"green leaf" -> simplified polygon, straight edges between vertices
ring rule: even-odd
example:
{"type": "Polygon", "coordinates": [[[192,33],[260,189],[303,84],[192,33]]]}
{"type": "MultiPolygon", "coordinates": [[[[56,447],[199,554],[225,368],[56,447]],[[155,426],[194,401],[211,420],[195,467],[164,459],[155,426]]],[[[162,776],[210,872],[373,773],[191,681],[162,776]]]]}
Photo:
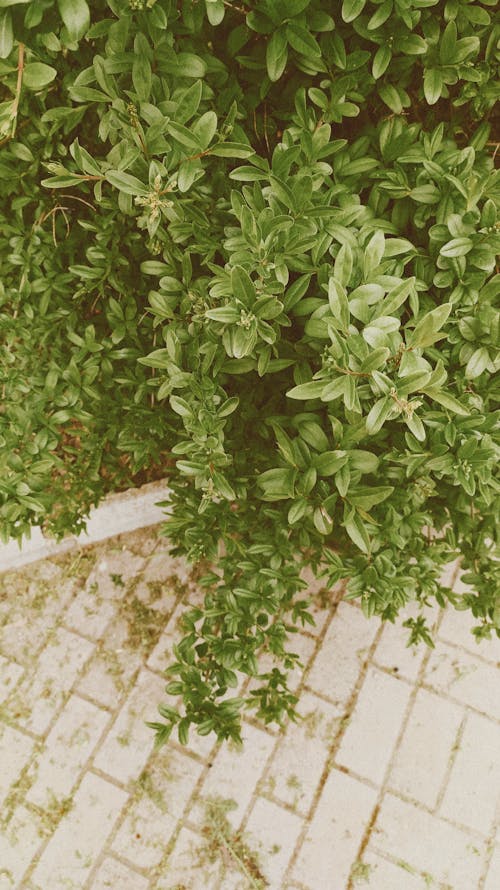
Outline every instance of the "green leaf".
{"type": "Polygon", "coordinates": [[[240,266],[235,266],[231,271],[231,283],[233,295],[248,307],[252,306],[256,300],[255,287],[248,273],[240,266]]]}
{"type": "Polygon", "coordinates": [[[236,500],[236,493],[223,474],[222,474],[214,470],[211,473],[211,477],[214,483],[216,490],[226,499],[232,501],[236,500]]]}
{"type": "Polygon", "coordinates": [[[351,276],[353,268],[353,256],[351,248],[348,243],[341,244],[341,246],[335,259],[334,266],[334,277],[337,282],[344,287],[348,286],[351,276]]]}
{"type": "Polygon", "coordinates": [[[189,738],[189,719],[185,718],[180,721],[177,728],[179,743],[182,745],[187,745],[189,738]]]}
{"type": "Polygon", "coordinates": [[[275,433],[276,439],[280,452],[286,461],[294,467],[296,463],[296,457],[293,443],[286,433],[278,425],[272,424],[275,433]]]}
{"type": "Polygon", "coordinates": [[[203,463],[193,461],[177,460],[176,465],[177,469],[182,473],[189,476],[200,476],[204,477],[206,472],[206,468],[203,463]]]}
{"type": "Polygon", "coordinates": [[[327,96],[325,92],[315,87],[311,87],[308,91],[308,95],[312,102],[322,109],[324,112],[328,107],[329,101],[327,96]]]}
{"type": "Polygon", "coordinates": [[[57,0],[59,11],[69,36],[71,40],[78,41],[82,38],[89,28],[90,24],[90,14],[89,7],[86,0],[57,0]]]}
{"type": "Polygon", "coordinates": [[[361,373],[367,373],[376,370],[385,365],[386,362],[390,355],[390,350],[386,347],[378,347],[373,350],[366,359],[363,360],[361,367],[361,373]]]}
{"type": "Polygon", "coordinates": [[[191,407],[187,401],[177,396],[173,395],[170,398],[170,404],[174,412],[178,414],[183,417],[192,417],[192,412],[191,407]]]}
{"type": "Polygon", "coordinates": [[[383,307],[384,288],[378,284],[367,284],[361,285],[350,293],[349,298],[350,311],[354,317],[364,322],[368,321],[371,316],[371,311],[369,307],[379,304],[383,307]]]}
{"type": "Polygon", "coordinates": [[[180,77],[201,78],[205,76],[207,69],[206,63],[198,56],[192,53],[186,52],[181,52],[174,55],[162,55],[159,65],[160,71],[180,77]]]}
{"type": "Polygon", "coordinates": [[[320,476],[332,476],[346,464],[348,460],[348,455],[346,451],[336,450],[338,451],[327,451],[314,457],[312,463],[312,465],[317,471],[320,476]]]}
{"type": "Polygon", "coordinates": [[[132,69],[132,78],[134,89],[138,97],[142,101],[147,102],[150,96],[152,81],[152,74],[151,65],[149,59],[143,54],[138,55],[136,54],[134,58],[132,69]]]}
{"type": "Polygon", "coordinates": [[[421,420],[416,413],[411,416],[405,416],[404,418],[405,422],[416,439],[421,442],[425,441],[426,435],[424,426],[421,420]]]}
{"type": "Polygon", "coordinates": [[[295,51],[306,56],[313,55],[320,55],[321,51],[316,41],[307,29],[301,25],[296,21],[290,21],[286,27],[286,37],[289,43],[295,51]]]}
{"type": "Polygon", "coordinates": [[[455,398],[446,392],[438,389],[428,388],[424,388],[423,391],[425,395],[457,414],[464,416],[468,415],[469,411],[455,398]]]}
{"type": "Polygon", "coordinates": [[[75,101],[79,102],[90,103],[101,102],[106,103],[111,101],[110,96],[101,90],[93,89],[95,88],[81,86],[81,87],[72,86],[68,89],[71,98],[75,101]]]}
{"type": "Polygon", "coordinates": [[[226,417],[231,415],[238,408],[239,404],[239,397],[235,396],[229,398],[219,407],[217,411],[218,417],[226,417]]]}
{"type": "Polygon", "coordinates": [[[238,158],[245,159],[255,154],[255,150],[251,146],[244,143],[230,142],[220,142],[212,147],[210,150],[210,154],[217,157],[238,158]]]}
{"type": "Polygon", "coordinates": [[[33,62],[26,65],[23,72],[23,85],[27,88],[33,90],[40,90],[47,86],[54,80],[57,75],[57,70],[46,64],[38,62],[33,62]]]}
{"type": "Polygon", "coordinates": [[[366,430],[369,435],[375,435],[381,429],[393,407],[393,402],[388,396],[384,396],[376,401],[372,407],[366,418],[366,430]]]}
{"type": "Polygon", "coordinates": [[[181,163],[179,167],[177,181],[177,185],[180,192],[183,193],[187,192],[198,177],[199,171],[202,169],[199,161],[195,160],[186,160],[181,163]]]}
{"type": "Polygon", "coordinates": [[[380,462],[378,457],[371,452],[365,450],[353,449],[350,453],[350,458],[349,463],[353,470],[359,470],[362,474],[375,473],[377,470],[380,462]]]}
{"type": "Polygon", "coordinates": [[[409,240],[401,238],[391,238],[385,240],[384,258],[391,258],[402,254],[415,253],[416,249],[409,240]]]}
{"type": "Polygon", "coordinates": [[[462,63],[469,55],[478,53],[480,48],[480,41],[479,36],[476,35],[463,38],[457,41],[454,52],[454,61],[455,65],[462,63]]]}
{"type": "MultiPolygon", "coordinates": [[[[215,112],[210,110],[204,113],[192,126],[192,132],[195,138],[191,145],[192,149],[198,146],[205,151],[209,146],[213,139],[217,130],[217,116],[215,112]]],[[[214,146],[211,153],[215,150],[216,146],[214,146]]],[[[185,134],[185,128],[183,128],[183,134],[185,134]]]]}
{"type": "Polygon", "coordinates": [[[423,85],[424,95],[426,100],[429,105],[435,104],[439,99],[441,95],[443,84],[443,78],[440,70],[436,69],[426,69],[424,73],[423,85]]]}
{"type": "Polygon", "coordinates": [[[276,468],[264,472],[257,477],[257,484],[262,490],[262,499],[269,501],[276,501],[290,498],[294,496],[294,489],[297,472],[293,469],[283,468],[276,468]]]}
{"type": "Polygon", "coordinates": [[[172,279],[168,280],[169,276],[165,274],[170,268],[163,262],[155,260],[146,260],[140,264],[140,271],[144,274],[158,276],[158,277],[163,276],[160,281],[162,289],[170,291],[178,289],[171,286],[176,279],[172,279]]]}
{"type": "Polygon", "coordinates": [[[363,552],[367,554],[370,552],[370,540],[364,523],[358,513],[354,512],[350,517],[344,520],[343,524],[347,533],[355,545],[363,552]]]}
{"type": "Polygon", "coordinates": [[[385,246],[385,241],[383,232],[381,230],[377,230],[370,239],[364,251],[364,261],[365,281],[369,272],[378,267],[384,254],[385,246]]]}
{"type": "Polygon", "coordinates": [[[160,369],[167,369],[171,361],[167,348],[161,348],[153,351],[146,356],[142,356],[138,359],[139,363],[143,364],[149,367],[160,369]]]}
{"type": "Polygon", "coordinates": [[[105,175],[106,180],[115,188],[126,194],[137,196],[145,196],[149,194],[149,189],[142,181],[135,177],[122,171],[116,170],[108,170],[105,175]]]}
{"type": "Polygon", "coordinates": [[[374,506],[384,501],[394,492],[394,486],[367,486],[363,487],[359,486],[357,488],[349,490],[348,498],[351,503],[368,511],[374,506]]]}
{"type": "Polygon", "coordinates": [[[300,15],[307,7],[311,5],[311,0],[285,0],[286,6],[286,13],[289,17],[300,15]]]}
{"type": "Polygon", "coordinates": [[[314,511],[313,518],[314,526],[319,533],[323,535],[330,535],[333,529],[333,520],[324,506],[319,506],[314,511]]]}
{"type": "Polygon", "coordinates": [[[301,276],[286,289],[283,299],[285,311],[289,311],[300,302],[305,293],[307,292],[311,278],[311,274],[310,273],[301,276]]]}
{"type": "Polygon", "coordinates": [[[252,330],[247,329],[242,326],[238,326],[233,330],[232,343],[232,355],[237,359],[248,356],[253,350],[257,341],[257,334],[252,330]]]}
{"type": "Polygon", "coordinates": [[[288,56],[288,47],[286,35],[284,28],[275,31],[268,42],[266,49],[266,65],[269,79],[274,82],[279,80],[285,69],[288,56]]]}
{"type": "Polygon", "coordinates": [[[175,114],[176,119],[179,123],[184,124],[196,113],[200,104],[203,90],[202,81],[197,79],[191,86],[184,90],[178,102],[175,114]]]}
{"type": "Polygon", "coordinates": [[[303,518],[307,510],[308,504],[307,500],[304,498],[300,498],[293,503],[288,512],[287,517],[288,521],[291,525],[299,521],[303,518]]]}
{"type": "Polygon", "coordinates": [[[342,166],[342,176],[349,176],[362,174],[379,166],[379,162],[375,159],[370,157],[364,157],[349,162],[342,166]]]}
{"type": "Polygon", "coordinates": [[[480,347],[475,350],[468,362],[465,371],[465,376],[471,380],[480,376],[486,368],[489,362],[489,355],[488,350],[484,347],[480,347]]]}
{"type": "Polygon", "coordinates": [[[8,57],[12,50],[14,41],[12,21],[12,16],[10,10],[7,9],[0,11],[0,59],[4,59],[8,57]]]}
{"type": "Polygon", "coordinates": [[[441,65],[448,65],[456,63],[455,54],[457,42],[457,27],[455,21],[451,20],[448,23],[441,37],[439,47],[439,54],[441,65]]]}
{"type": "Polygon", "coordinates": [[[265,297],[265,296],[257,299],[254,305],[254,313],[256,317],[267,321],[278,317],[283,312],[283,304],[274,297],[265,297]]]}
{"type": "Polygon", "coordinates": [[[385,84],[379,87],[378,91],[381,99],[395,114],[400,114],[403,110],[403,104],[400,93],[396,87],[391,84],[385,84]]]}
{"type": "Polygon", "coordinates": [[[320,397],[324,388],[324,381],[310,381],[310,382],[298,385],[289,390],[286,394],[289,398],[301,400],[306,400],[320,397]]]}
{"type": "Polygon", "coordinates": [[[432,373],[428,370],[418,370],[412,373],[401,375],[397,385],[398,395],[406,398],[410,393],[423,390],[429,382],[432,384],[432,373]]]}
{"type": "Polygon", "coordinates": [[[363,339],[375,350],[386,346],[387,342],[387,334],[392,331],[386,331],[381,327],[374,324],[365,327],[362,332],[363,339]]]}
{"type": "Polygon", "coordinates": [[[345,396],[347,390],[348,380],[347,375],[339,377],[333,381],[326,384],[322,381],[321,400],[326,402],[335,400],[337,398],[345,396]]]}
{"type": "Polygon", "coordinates": [[[233,180],[246,182],[255,181],[269,180],[269,174],[255,167],[249,166],[241,166],[229,172],[229,178],[233,180]]]}
{"type": "Polygon", "coordinates": [[[440,199],[441,195],[440,190],[435,186],[431,184],[418,186],[410,190],[409,194],[412,199],[418,203],[429,204],[437,203],[440,199]]]}
{"type": "Polygon", "coordinates": [[[166,294],[162,294],[154,291],[151,291],[148,296],[148,299],[154,314],[158,317],[166,319],[166,318],[174,318],[174,313],[176,298],[166,294]]]}
{"type": "Polygon", "coordinates": [[[349,23],[358,17],[362,12],[366,4],[366,0],[343,0],[341,14],[344,22],[349,23]]]}
{"type": "Polygon", "coordinates": [[[225,8],[223,0],[205,0],[206,11],[208,20],[212,26],[218,26],[223,21],[225,13],[225,8]]]}
{"type": "Polygon", "coordinates": [[[377,79],[383,75],[387,69],[392,57],[392,51],[388,44],[382,44],[378,49],[374,57],[372,67],[372,73],[374,78],[377,79]]]}
{"type": "Polygon", "coordinates": [[[368,30],[376,30],[389,18],[393,10],[393,4],[392,0],[383,0],[382,4],[376,10],[368,22],[367,26],[368,30]]]}
{"type": "Polygon", "coordinates": [[[294,195],[291,189],[284,181],[270,173],[269,178],[273,192],[281,203],[282,203],[293,212],[296,210],[296,204],[294,195]]]}
{"type": "Polygon", "coordinates": [[[81,185],[82,181],[82,175],[69,175],[60,175],[47,178],[42,180],[41,183],[44,187],[51,188],[67,188],[76,185],[81,185]]]}
{"type": "Polygon", "coordinates": [[[205,312],[205,316],[210,319],[223,323],[235,323],[239,321],[240,317],[240,313],[237,308],[231,305],[227,305],[208,310],[205,312]]]}
{"type": "Polygon", "coordinates": [[[425,54],[428,50],[428,43],[419,35],[414,33],[406,36],[399,40],[397,45],[399,50],[406,55],[420,55],[425,54]]]}
{"type": "Polygon", "coordinates": [[[325,452],[328,448],[328,438],[319,423],[311,420],[307,420],[299,422],[299,433],[302,439],[308,443],[313,448],[319,451],[325,452]]]}
{"type": "Polygon", "coordinates": [[[351,477],[350,468],[347,462],[335,475],[335,484],[342,498],[346,497],[351,481],[351,477]]]}
{"type": "Polygon", "coordinates": [[[200,151],[200,144],[197,138],[193,135],[194,131],[194,126],[193,128],[193,132],[183,125],[173,121],[169,121],[168,126],[168,134],[177,142],[183,146],[193,151],[200,151]]]}
{"type": "Polygon", "coordinates": [[[349,305],[344,287],[334,278],[330,277],[328,285],[328,298],[330,307],[333,317],[339,321],[343,329],[347,331],[349,325],[350,317],[349,305]]]}
{"type": "Polygon", "coordinates": [[[441,247],[440,252],[441,255],[447,257],[457,257],[464,256],[472,250],[474,245],[471,239],[466,237],[458,237],[449,241],[441,247]]]}
{"type": "Polygon", "coordinates": [[[452,303],[445,303],[426,314],[417,324],[415,328],[408,338],[408,346],[414,347],[425,347],[433,344],[436,340],[440,338],[438,333],[447,320],[452,307],[452,303]]]}

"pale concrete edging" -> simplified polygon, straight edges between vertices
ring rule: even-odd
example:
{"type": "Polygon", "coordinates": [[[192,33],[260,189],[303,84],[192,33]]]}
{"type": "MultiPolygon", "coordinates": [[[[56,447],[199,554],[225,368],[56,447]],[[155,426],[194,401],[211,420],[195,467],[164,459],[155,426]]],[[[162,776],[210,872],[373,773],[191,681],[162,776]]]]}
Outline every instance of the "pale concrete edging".
{"type": "Polygon", "coordinates": [[[5,544],[0,544],[0,572],[21,567],[35,561],[71,550],[75,548],[89,545],[123,533],[129,532],[162,522],[165,518],[166,508],[157,506],[158,502],[166,500],[168,488],[166,479],[121,493],[109,495],[95,508],[91,510],[87,523],[87,530],[77,536],[71,535],[59,542],[44,536],[40,527],[35,525],[32,529],[31,537],[23,539],[21,546],[15,539],[5,544]]]}

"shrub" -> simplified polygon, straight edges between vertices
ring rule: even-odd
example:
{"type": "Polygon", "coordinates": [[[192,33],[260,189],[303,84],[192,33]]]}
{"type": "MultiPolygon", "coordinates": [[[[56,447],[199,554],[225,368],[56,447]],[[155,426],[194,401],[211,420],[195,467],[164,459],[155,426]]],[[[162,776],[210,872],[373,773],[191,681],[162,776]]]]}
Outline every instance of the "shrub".
{"type": "MultiPolygon", "coordinates": [[[[0,0],[2,252],[2,375],[0,515],[2,535],[21,536],[35,520],[56,534],[81,526],[90,505],[105,492],[168,471],[171,492],[166,532],[178,551],[200,566],[205,605],[187,610],[167,692],[183,701],[160,707],[159,742],[175,728],[184,742],[193,723],[198,732],[238,739],[241,707],[253,707],[266,722],[292,715],[296,699],[287,687],[286,672],[297,661],[286,644],[298,625],[313,622],[301,570],[308,565],[330,584],[347,578],[347,597],[359,599],[366,615],[392,620],[409,600],[471,609],[478,639],[500,632],[500,604],[494,581],[495,497],[498,493],[494,372],[498,366],[497,255],[499,198],[493,113],[497,89],[498,33],[492,0],[342,0],[238,0],[110,0],[88,5],[86,0],[0,0]],[[458,596],[439,582],[442,565],[461,555],[469,591],[458,596]],[[247,695],[230,694],[244,674],[255,678],[247,695]],[[276,657],[270,671],[258,666],[262,651],[276,657]]],[[[432,641],[422,615],[407,621],[411,641],[432,641]]]]}

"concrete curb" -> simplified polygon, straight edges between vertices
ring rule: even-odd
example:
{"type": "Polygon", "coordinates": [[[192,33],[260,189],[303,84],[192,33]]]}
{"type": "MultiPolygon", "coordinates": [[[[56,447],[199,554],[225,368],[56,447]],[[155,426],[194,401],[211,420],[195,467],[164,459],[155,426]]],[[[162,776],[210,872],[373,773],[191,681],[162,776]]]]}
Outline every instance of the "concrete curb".
{"type": "Polygon", "coordinates": [[[160,523],[165,519],[165,509],[157,506],[158,501],[164,501],[167,496],[167,480],[160,480],[122,493],[110,495],[104,499],[98,507],[92,510],[87,521],[87,530],[76,536],[69,536],[58,542],[44,536],[39,526],[34,526],[30,538],[24,539],[21,545],[15,540],[0,545],[0,573],[23,566],[42,559],[101,541],[114,536],[160,523]]]}

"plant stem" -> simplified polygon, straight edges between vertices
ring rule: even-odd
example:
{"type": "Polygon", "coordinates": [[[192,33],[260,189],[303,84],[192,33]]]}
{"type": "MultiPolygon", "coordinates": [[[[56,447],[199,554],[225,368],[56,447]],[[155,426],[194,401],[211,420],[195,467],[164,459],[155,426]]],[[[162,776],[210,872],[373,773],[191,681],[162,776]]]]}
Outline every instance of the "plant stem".
{"type": "Polygon", "coordinates": [[[17,78],[16,89],[11,113],[13,118],[12,127],[12,132],[10,138],[14,137],[16,131],[17,117],[22,87],[22,82],[24,66],[24,55],[25,47],[23,43],[19,43],[18,52],[17,78]]]}
{"type": "Polygon", "coordinates": [[[370,377],[372,373],[366,372],[357,372],[347,369],[341,367],[336,364],[334,367],[336,371],[345,375],[351,376],[364,377],[370,377]]]}

